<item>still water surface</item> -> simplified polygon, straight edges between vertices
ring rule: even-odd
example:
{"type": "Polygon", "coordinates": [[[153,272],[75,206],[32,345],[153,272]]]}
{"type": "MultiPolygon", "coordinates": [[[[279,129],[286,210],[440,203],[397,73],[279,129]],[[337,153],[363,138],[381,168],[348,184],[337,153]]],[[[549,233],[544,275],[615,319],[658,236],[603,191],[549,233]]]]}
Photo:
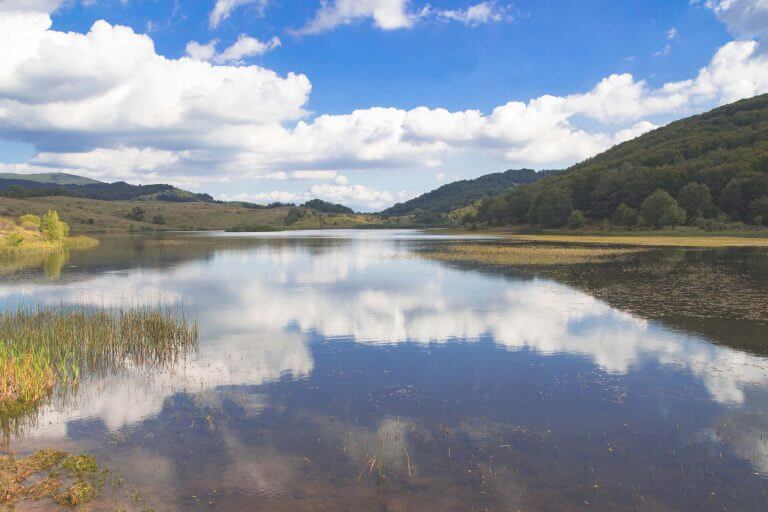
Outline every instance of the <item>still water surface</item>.
{"type": "MultiPolygon", "coordinates": [[[[200,322],[199,350],[167,371],[149,373],[139,367],[86,380],[72,399],[45,407],[36,423],[14,438],[11,446],[22,455],[45,445],[96,453],[104,463],[119,470],[129,487],[139,489],[155,510],[281,511],[648,510],[768,510],[768,360],[763,353],[735,348],[721,330],[717,339],[617,309],[585,292],[537,275],[431,261],[419,256],[419,250],[446,239],[409,231],[327,231],[254,235],[170,234],[163,237],[104,238],[99,249],[74,254],[55,271],[32,267],[0,277],[0,306],[10,310],[23,303],[71,304],[113,307],[161,303],[178,305],[200,322]]],[[[768,326],[752,323],[748,335],[765,340],[768,326]]]]}

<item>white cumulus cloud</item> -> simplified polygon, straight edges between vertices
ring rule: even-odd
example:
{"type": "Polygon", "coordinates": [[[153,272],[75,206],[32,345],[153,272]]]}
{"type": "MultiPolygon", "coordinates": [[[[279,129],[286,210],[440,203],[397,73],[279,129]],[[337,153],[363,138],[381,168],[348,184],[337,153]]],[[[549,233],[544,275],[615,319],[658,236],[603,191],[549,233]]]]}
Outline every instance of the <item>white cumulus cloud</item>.
{"type": "Polygon", "coordinates": [[[218,40],[213,40],[204,45],[194,41],[190,41],[186,47],[186,52],[189,57],[196,60],[207,61],[211,61],[217,64],[241,64],[243,59],[258,55],[262,55],[281,46],[281,40],[276,36],[265,42],[241,33],[236,42],[221,52],[217,52],[218,40]]]}
{"type": "Polygon", "coordinates": [[[256,10],[259,15],[263,15],[264,11],[270,0],[216,0],[214,7],[209,15],[209,24],[212,28],[216,28],[223,21],[230,17],[232,12],[239,7],[251,4],[256,4],[256,10]]]}
{"type": "Polygon", "coordinates": [[[313,19],[295,33],[302,34],[314,34],[330,30],[338,26],[351,24],[366,19],[371,19],[376,27],[385,30],[390,30],[410,27],[414,24],[418,16],[407,9],[408,0],[322,0],[320,8],[313,19]]]}
{"type": "Polygon", "coordinates": [[[768,0],[704,0],[696,3],[702,3],[708,8],[714,11],[718,18],[726,24],[731,32],[738,37],[752,37],[765,34],[768,30],[768,0]]]}

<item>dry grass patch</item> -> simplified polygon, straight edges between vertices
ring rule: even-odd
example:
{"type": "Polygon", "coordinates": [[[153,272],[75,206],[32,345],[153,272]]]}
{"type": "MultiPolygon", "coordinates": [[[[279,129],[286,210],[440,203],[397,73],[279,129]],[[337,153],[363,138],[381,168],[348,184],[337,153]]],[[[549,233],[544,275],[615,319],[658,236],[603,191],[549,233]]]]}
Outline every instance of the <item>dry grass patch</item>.
{"type": "Polygon", "coordinates": [[[435,250],[428,251],[421,253],[428,258],[447,261],[460,261],[473,262],[496,265],[562,265],[583,263],[598,262],[635,253],[642,249],[637,249],[594,247],[586,247],[516,244],[458,244],[435,250]]]}
{"type": "Polygon", "coordinates": [[[597,236],[591,235],[522,235],[516,234],[509,237],[514,240],[534,242],[548,242],[603,245],[620,245],[668,247],[768,247],[768,237],[705,236],[686,236],[664,235],[652,236],[640,235],[636,236],[614,235],[597,236]]]}

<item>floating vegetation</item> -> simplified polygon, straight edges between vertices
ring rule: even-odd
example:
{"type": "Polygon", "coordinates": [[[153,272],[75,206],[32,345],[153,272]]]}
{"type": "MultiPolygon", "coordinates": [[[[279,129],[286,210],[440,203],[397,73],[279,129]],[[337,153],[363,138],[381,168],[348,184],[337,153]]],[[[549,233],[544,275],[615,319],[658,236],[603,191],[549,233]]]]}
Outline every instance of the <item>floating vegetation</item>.
{"type": "Polygon", "coordinates": [[[542,244],[533,245],[512,243],[514,244],[456,244],[419,253],[428,258],[440,260],[472,262],[496,265],[562,265],[605,261],[609,259],[636,253],[643,249],[546,245],[542,244]]]}
{"type": "Polygon", "coordinates": [[[12,456],[0,456],[0,503],[13,507],[21,501],[38,501],[46,499],[55,504],[70,507],[77,507],[94,499],[106,481],[109,471],[100,468],[93,456],[87,455],[72,455],[66,452],[52,449],[43,449],[25,458],[17,459],[12,456]]]}
{"type": "Polygon", "coordinates": [[[533,242],[552,242],[582,244],[611,245],[624,245],[658,247],[664,246],[673,247],[768,247],[768,237],[706,236],[678,236],[673,234],[665,235],[552,235],[545,234],[537,235],[529,235],[515,234],[510,237],[514,240],[533,242]]]}
{"type": "Polygon", "coordinates": [[[187,320],[183,313],[160,307],[112,311],[81,308],[68,309],[40,307],[36,309],[24,309],[0,315],[0,424],[5,435],[22,420],[34,415],[40,406],[48,401],[55,391],[65,394],[75,389],[86,373],[101,374],[119,369],[127,364],[160,367],[174,363],[197,343],[197,322],[187,320]]]}

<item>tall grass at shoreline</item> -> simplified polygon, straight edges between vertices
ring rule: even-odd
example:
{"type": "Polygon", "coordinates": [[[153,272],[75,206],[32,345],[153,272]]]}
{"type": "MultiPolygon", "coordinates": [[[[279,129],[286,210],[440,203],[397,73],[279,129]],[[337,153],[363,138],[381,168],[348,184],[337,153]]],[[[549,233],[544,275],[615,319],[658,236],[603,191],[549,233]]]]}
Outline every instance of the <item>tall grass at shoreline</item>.
{"type": "Polygon", "coordinates": [[[32,415],[57,392],[64,393],[72,392],[85,374],[102,374],[129,365],[149,367],[161,367],[175,363],[197,344],[197,323],[187,319],[182,312],[160,306],[121,310],[92,310],[82,307],[67,309],[40,306],[36,308],[22,308],[14,312],[0,314],[0,425],[5,433],[22,418],[32,415]]]}

